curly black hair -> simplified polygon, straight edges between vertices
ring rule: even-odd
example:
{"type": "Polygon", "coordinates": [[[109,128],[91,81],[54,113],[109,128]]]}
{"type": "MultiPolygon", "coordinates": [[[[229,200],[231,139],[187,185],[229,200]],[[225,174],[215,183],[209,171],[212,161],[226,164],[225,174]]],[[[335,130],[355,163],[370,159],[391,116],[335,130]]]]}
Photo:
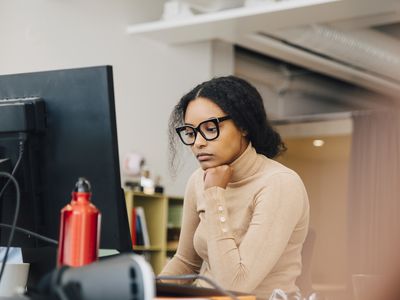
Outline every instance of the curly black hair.
{"type": "Polygon", "coordinates": [[[286,150],[286,148],[279,134],[274,130],[267,117],[262,98],[257,89],[245,80],[235,76],[227,76],[223,77],[217,77],[198,85],[188,93],[182,97],[172,112],[169,121],[169,137],[170,159],[170,165],[174,170],[176,166],[177,147],[176,146],[178,139],[175,128],[182,125],[188,104],[193,100],[200,97],[209,99],[219,106],[226,114],[230,115],[233,121],[236,125],[247,133],[247,138],[251,142],[257,153],[262,154],[269,158],[274,158],[286,150]]]}

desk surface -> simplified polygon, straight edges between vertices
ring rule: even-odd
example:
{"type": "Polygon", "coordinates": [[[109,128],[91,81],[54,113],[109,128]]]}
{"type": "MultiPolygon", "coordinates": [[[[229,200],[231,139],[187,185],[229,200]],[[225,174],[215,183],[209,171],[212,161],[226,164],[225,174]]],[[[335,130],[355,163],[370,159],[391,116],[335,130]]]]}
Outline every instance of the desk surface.
{"type": "MultiPolygon", "coordinates": [[[[156,282],[156,289],[157,295],[156,299],[160,300],[175,299],[192,299],[196,298],[219,300],[232,299],[226,295],[215,289],[210,288],[198,287],[191,285],[180,285],[176,284],[164,283],[156,282]]],[[[249,295],[244,293],[236,292],[232,292],[241,300],[254,300],[257,298],[253,295],[249,295]]]]}
{"type": "MultiPolygon", "coordinates": [[[[231,300],[233,299],[227,296],[211,296],[209,297],[159,297],[153,298],[156,300],[231,300]]],[[[241,300],[256,300],[256,297],[253,295],[248,295],[246,296],[238,296],[238,299],[241,300]]]]}

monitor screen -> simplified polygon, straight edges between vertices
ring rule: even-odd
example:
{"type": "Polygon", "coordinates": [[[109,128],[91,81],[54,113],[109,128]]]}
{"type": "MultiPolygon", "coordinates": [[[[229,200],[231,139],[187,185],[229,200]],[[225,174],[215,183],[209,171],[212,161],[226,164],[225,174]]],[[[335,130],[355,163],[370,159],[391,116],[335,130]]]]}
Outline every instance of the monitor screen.
{"type": "MultiPolygon", "coordinates": [[[[60,219],[60,210],[71,201],[71,193],[79,177],[85,177],[90,181],[92,189],[92,202],[102,213],[100,248],[128,251],[132,250],[123,191],[121,187],[119,167],[118,148],[114,100],[112,67],[108,66],[7,75],[0,76],[0,171],[12,171],[19,156],[19,142],[24,139],[25,149],[22,159],[15,176],[21,188],[21,205],[18,226],[37,232],[45,236],[58,240],[60,219]]],[[[1,222],[11,224],[15,208],[15,191],[10,183],[0,202],[1,222]]],[[[44,243],[30,236],[16,232],[13,246],[40,248],[44,243]]],[[[1,246],[5,246],[10,230],[1,229],[1,246]]],[[[5,182],[3,178],[0,182],[0,191],[5,182]]]]}

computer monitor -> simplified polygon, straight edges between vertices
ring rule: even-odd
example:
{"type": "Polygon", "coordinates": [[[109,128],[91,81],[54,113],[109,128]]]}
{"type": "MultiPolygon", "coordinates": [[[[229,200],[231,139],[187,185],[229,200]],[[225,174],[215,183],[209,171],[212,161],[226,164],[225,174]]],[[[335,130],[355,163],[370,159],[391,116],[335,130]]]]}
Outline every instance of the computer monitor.
{"type": "MultiPolygon", "coordinates": [[[[21,187],[21,205],[18,226],[34,231],[51,238],[58,239],[59,233],[60,211],[70,200],[75,183],[79,177],[85,177],[90,181],[92,188],[92,201],[102,213],[101,224],[101,237],[100,248],[115,249],[123,252],[132,250],[125,201],[120,179],[112,68],[111,66],[91,67],[0,76],[0,170],[11,172],[16,163],[19,152],[19,141],[26,138],[24,155],[21,163],[15,175],[21,187]]],[[[11,224],[15,208],[15,190],[11,185],[1,200],[0,222],[11,224]]],[[[45,243],[27,235],[16,233],[13,245],[25,248],[45,247],[45,243]]],[[[1,229],[1,246],[5,246],[10,230],[1,229]]],[[[0,189],[6,180],[2,179],[0,189]]]]}

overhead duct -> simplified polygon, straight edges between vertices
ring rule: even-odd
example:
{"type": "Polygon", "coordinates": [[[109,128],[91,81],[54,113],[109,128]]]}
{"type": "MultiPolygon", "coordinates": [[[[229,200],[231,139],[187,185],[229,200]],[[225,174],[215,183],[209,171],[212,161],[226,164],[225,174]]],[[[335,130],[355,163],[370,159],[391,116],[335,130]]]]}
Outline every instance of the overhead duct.
{"type": "Polygon", "coordinates": [[[269,112],[274,119],[284,119],[292,115],[330,113],[369,109],[379,109],[383,106],[388,106],[392,104],[380,95],[340,80],[321,75],[315,72],[297,67],[239,47],[237,47],[235,53],[235,74],[245,78],[252,82],[257,88],[263,96],[265,104],[269,112]]]}
{"type": "Polygon", "coordinates": [[[385,77],[386,79],[398,84],[400,83],[400,42],[396,39],[375,30],[367,29],[348,31],[340,30],[328,25],[318,24],[304,26],[277,31],[267,35],[281,40],[292,45],[311,51],[317,54],[372,74],[385,77]]]}

